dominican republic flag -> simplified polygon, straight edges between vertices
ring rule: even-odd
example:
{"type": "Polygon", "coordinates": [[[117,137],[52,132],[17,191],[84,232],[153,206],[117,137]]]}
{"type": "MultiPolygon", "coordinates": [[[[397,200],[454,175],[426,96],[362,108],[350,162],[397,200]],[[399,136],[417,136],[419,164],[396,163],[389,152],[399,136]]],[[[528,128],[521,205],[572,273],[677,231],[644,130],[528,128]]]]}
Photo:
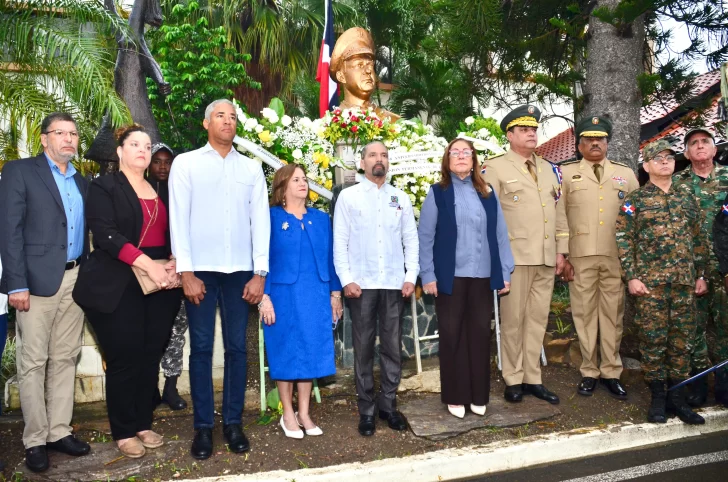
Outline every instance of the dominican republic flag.
{"type": "Polygon", "coordinates": [[[334,21],[333,10],[331,0],[325,0],[325,24],[324,31],[318,64],[316,80],[320,83],[320,97],[319,106],[321,118],[329,110],[338,106],[338,85],[336,81],[332,80],[329,74],[329,68],[331,57],[335,42],[334,31],[334,21]]]}
{"type": "Polygon", "coordinates": [[[621,210],[630,216],[633,216],[635,212],[635,208],[628,202],[622,206],[621,210]]]}

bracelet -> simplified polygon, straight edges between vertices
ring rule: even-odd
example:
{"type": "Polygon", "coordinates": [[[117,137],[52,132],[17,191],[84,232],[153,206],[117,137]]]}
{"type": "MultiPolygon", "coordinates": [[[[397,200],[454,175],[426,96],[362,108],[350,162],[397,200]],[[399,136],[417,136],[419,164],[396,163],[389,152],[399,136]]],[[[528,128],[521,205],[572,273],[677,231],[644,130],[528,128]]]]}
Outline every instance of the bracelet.
{"type": "Polygon", "coordinates": [[[337,299],[341,299],[342,297],[340,295],[336,295],[332,294],[330,296],[333,298],[337,299]]]}
{"type": "Polygon", "coordinates": [[[264,295],[261,301],[261,303],[260,301],[257,306],[259,310],[260,309],[265,301],[270,298],[266,295],[264,295]]]}

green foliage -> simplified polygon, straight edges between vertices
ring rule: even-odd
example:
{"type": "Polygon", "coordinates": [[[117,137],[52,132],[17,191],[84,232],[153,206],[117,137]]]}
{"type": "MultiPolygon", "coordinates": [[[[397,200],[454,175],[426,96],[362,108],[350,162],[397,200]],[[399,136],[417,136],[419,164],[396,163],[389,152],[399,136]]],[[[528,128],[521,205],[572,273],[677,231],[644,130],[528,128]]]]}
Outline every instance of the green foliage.
{"type": "Polygon", "coordinates": [[[113,86],[113,71],[117,45],[109,41],[116,32],[123,32],[129,39],[135,39],[126,22],[104,9],[103,3],[80,0],[0,0],[0,43],[3,47],[4,67],[0,69],[0,118],[6,121],[0,129],[0,162],[19,157],[21,141],[27,138],[29,152],[39,152],[39,129],[42,118],[54,111],[64,111],[73,115],[79,123],[81,153],[91,143],[104,114],[108,112],[114,127],[130,121],[130,115],[126,106],[116,93],[113,86]]]}
{"type": "Polygon", "coordinates": [[[212,101],[222,98],[233,99],[233,88],[240,86],[260,88],[260,83],[256,82],[248,75],[244,64],[250,61],[251,57],[227,46],[229,33],[223,26],[211,27],[207,17],[197,17],[199,5],[191,0],[187,5],[181,3],[174,6],[164,24],[158,31],[150,33],[148,37],[151,52],[159,63],[166,81],[171,85],[171,94],[165,98],[159,94],[157,86],[151,79],[147,79],[149,94],[163,140],[182,152],[200,147],[207,142],[207,134],[202,125],[205,107],[212,101]]]}

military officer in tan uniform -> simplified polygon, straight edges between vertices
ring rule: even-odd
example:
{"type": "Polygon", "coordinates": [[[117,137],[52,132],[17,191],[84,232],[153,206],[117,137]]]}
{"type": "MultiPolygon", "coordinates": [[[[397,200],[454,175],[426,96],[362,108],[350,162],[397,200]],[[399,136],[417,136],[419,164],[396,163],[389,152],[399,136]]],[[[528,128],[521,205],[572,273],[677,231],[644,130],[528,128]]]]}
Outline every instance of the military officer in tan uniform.
{"type": "Polygon", "coordinates": [[[506,384],[505,399],[511,402],[520,402],[524,394],[530,394],[554,404],[559,404],[559,397],[545,388],[541,380],[540,357],[547,322],[555,275],[556,247],[555,235],[556,215],[556,203],[561,193],[560,178],[557,167],[535,155],[538,122],[541,113],[534,105],[523,105],[510,112],[500,124],[511,146],[506,154],[486,161],[484,178],[495,190],[500,200],[509,235],[516,266],[512,276],[510,294],[501,298],[502,372],[506,384]]]}
{"type": "Polygon", "coordinates": [[[575,134],[579,140],[578,149],[584,159],[561,163],[563,181],[561,198],[557,206],[556,227],[557,253],[557,265],[570,263],[574,270],[574,279],[569,284],[573,319],[578,336],[583,360],[580,370],[583,377],[577,388],[579,395],[592,396],[599,378],[611,396],[624,400],[628,396],[620,381],[622,364],[619,352],[623,329],[624,289],[621,277],[615,230],[617,216],[627,194],[640,187],[635,174],[627,165],[607,160],[608,141],[612,130],[611,122],[603,117],[587,117],[576,125],[575,134]]]}

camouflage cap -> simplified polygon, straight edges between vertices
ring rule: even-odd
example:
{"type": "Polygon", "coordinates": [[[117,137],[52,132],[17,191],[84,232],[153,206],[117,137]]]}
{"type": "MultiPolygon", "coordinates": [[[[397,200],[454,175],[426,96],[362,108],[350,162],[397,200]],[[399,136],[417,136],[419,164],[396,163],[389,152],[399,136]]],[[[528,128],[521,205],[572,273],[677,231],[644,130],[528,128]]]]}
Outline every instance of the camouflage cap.
{"type": "Polygon", "coordinates": [[[538,127],[541,114],[539,109],[533,105],[525,104],[527,105],[522,105],[514,109],[504,117],[500,124],[501,129],[505,132],[512,127],[516,126],[533,127],[538,127]]]}
{"type": "Polygon", "coordinates": [[[605,117],[597,116],[582,118],[582,120],[576,124],[575,131],[577,138],[582,137],[607,137],[611,136],[612,128],[612,124],[610,120],[605,117]]]}
{"type": "Polygon", "coordinates": [[[676,152],[668,141],[664,139],[660,139],[647,145],[642,149],[642,153],[643,161],[648,161],[654,158],[658,154],[663,151],[667,150],[671,151],[674,155],[676,152]]]}
{"type": "Polygon", "coordinates": [[[691,129],[687,131],[683,139],[685,145],[686,144],[687,145],[689,138],[696,133],[700,132],[704,133],[713,139],[713,141],[715,140],[714,133],[706,127],[697,127],[691,129]]]}

